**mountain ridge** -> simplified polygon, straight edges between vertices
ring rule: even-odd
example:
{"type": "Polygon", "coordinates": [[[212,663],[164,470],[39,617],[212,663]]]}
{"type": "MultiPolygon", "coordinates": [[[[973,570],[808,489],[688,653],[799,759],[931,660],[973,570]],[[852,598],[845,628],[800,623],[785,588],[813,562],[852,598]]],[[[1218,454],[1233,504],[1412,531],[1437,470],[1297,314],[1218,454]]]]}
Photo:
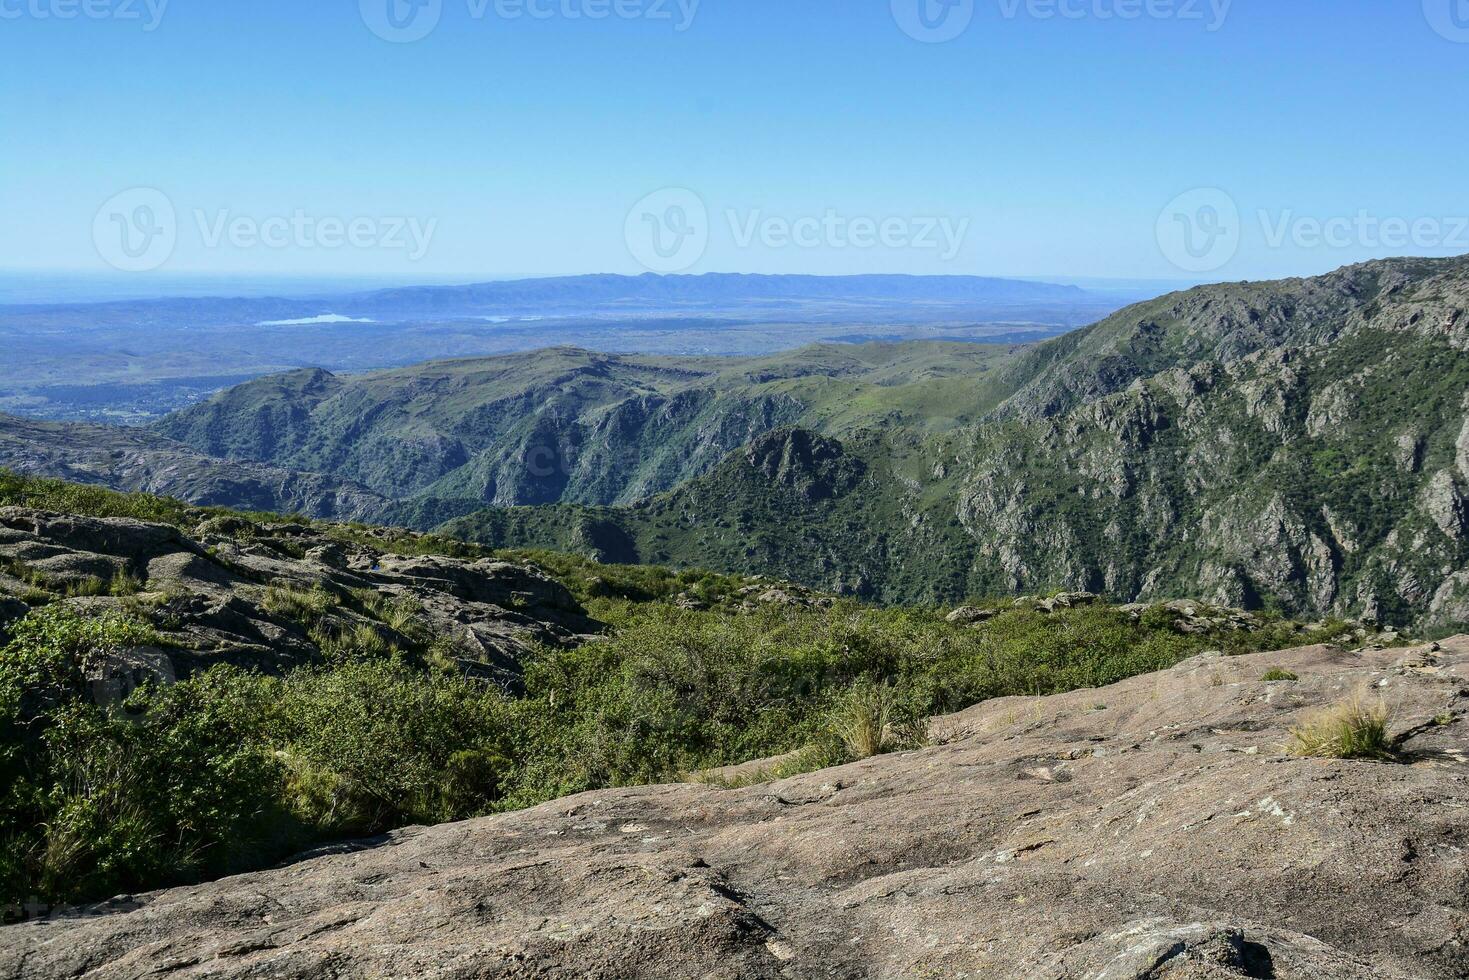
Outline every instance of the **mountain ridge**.
{"type": "Polygon", "coordinates": [[[804,424],[832,432],[849,432],[880,423],[940,431],[976,419],[1000,400],[983,381],[1020,348],[1013,346],[910,341],[906,344],[820,345],[760,358],[688,358],[606,354],[564,347],[495,358],[435,362],[344,379],[309,371],[289,372],[239,386],[154,424],[153,430],[213,456],[336,475],[390,496],[472,500],[503,506],[563,502],[599,504],[627,503],[661,492],[713,468],[726,455],[776,427],[804,424]]]}
{"type": "Polygon", "coordinates": [[[162,421],[153,430],[209,460],[228,458],[339,481],[391,500],[389,518],[508,547],[558,547],[602,558],[761,573],[883,601],[954,601],[977,595],[1085,588],[1125,602],[1203,592],[1220,603],[1448,626],[1469,618],[1469,467],[1469,258],[1367,262],[1315,278],[1201,287],[1136,305],[1072,334],[1032,347],[933,343],[823,345],[766,357],[725,359],[605,354],[565,347],[499,358],[446,361],[349,377],[305,369],[248,383],[162,421]],[[833,482],[815,466],[819,458],[851,475],[833,482]],[[753,457],[782,460],[769,473],[753,457]],[[468,516],[478,502],[500,508],[468,516]]]}
{"type": "Polygon", "coordinates": [[[1032,348],[1004,370],[1000,386],[1014,388],[980,423],[925,442],[855,437],[845,449],[865,461],[864,494],[814,511],[760,480],[733,455],[720,469],[637,507],[583,512],[481,514],[449,522],[444,531],[508,546],[541,543],[588,550],[577,535],[622,543],[622,557],[772,573],[820,587],[894,600],[954,601],[964,596],[1075,588],[1101,591],[1123,602],[1196,592],[1230,605],[1269,606],[1316,614],[1339,611],[1447,626],[1469,619],[1469,449],[1469,263],[1460,259],[1368,263],[1312,280],[1204,287],[1127,310],[1087,330],[1032,348]],[[1160,309],[1178,314],[1161,324],[1160,309]]]}

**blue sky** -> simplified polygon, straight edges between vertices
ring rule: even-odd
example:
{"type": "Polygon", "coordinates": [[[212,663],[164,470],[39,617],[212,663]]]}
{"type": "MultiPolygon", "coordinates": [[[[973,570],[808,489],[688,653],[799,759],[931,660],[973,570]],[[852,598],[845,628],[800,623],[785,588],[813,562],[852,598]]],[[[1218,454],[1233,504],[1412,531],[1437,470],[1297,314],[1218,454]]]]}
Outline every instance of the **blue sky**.
{"type": "Polygon", "coordinates": [[[443,0],[436,28],[416,42],[391,43],[368,28],[386,0],[130,0],[0,0],[0,208],[0,268],[109,270],[108,229],[139,220],[137,188],[161,194],[175,212],[167,250],[139,260],[152,274],[353,275],[409,279],[614,271],[890,272],[1221,279],[1307,274],[1377,255],[1469,253],[1468,149],[1469,0],[967,0],[948,15],[972,18],[954,40],[931,44],[905,34],[889,0],[701,0],[508,0],[443,0]],[[637,237],[693,227],[693,247],[661,257],[637,237]],[[587,17],[619,3],[623,16],[587,17]],[[59,16],[89,2],[91,15],[59,16]]]}

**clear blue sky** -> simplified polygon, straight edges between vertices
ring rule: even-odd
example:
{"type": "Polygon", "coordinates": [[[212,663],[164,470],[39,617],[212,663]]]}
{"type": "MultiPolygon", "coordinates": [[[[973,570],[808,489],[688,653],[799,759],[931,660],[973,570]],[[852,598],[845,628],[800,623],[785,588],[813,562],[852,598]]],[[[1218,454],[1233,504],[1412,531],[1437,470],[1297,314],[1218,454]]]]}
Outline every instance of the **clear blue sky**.
{"type": "MultiPolygon", "coordinates": [[[[976,0],[972,24],[953,41],[924,44],[901,31],[888,0],[703,0],[685,31],[677,0],[666,4],[672,18],[566,18],[599,0],[543,0],[549,19],[471,15],[479,0],[445,0],[437,29],[416,43],[387,43],[367,28],[356,0],[170,0],[152,31],[148,0],[0,0],[0,209],[0,269],[104,269],[93,228],[99,206],[124,189],[157,188],[177,210],[177,240],[161,272],[462,277],[643,270],[627,239],[629,208],[661,187],[690,188],[707,207],[709,243],[688,271],[915,272],[1056,276],[1255,278],[1311,273],[1376,255],[1469,253],[1469,233],[1452,220],[1469,214],[1469,43],[1447,27],[1437,32],[1419,0],[1234,0],[1216,31],[1210,0],[1198,0],[1200,18],[1101,16],[1149,0],[1068,0],[1077,18],[1044,18],[1045,0],[976,0]],[[367,219],[383,236],[395,217],[435,224],[422,256],[379,245],[307,248],[294,230],[287,246],[210,244],[200,225],[241,217],[257,223],[299,212],[310,218],[367,219]],[[1191,272],[1169,262],[1155,229],[1168,202],[1195,188],[1222,188],[1242,213],[1238,249],[1220,268],[1191,272]],[[894,244],[857,248],[825,229],[803,248],[763,234],[743,244],[737,229],[754,220],[828,217],[896,222],[894,244]],[[1356,229],[1332,246],[1298,241],[1296,218],[1352,218],[1442,222],[1420,228],[1421,247],[1391,247],[1356,229]],[[929,217],[968,227],[957,248],[911,247],[929,217]],[[141,19],[38,16],[84,2],[141,19]],[[1292,224],[1284,244],[1271,244],[1259,211],[1292,224]]],[[[662,0],[616,0],[648,15],[662,0]]]]}

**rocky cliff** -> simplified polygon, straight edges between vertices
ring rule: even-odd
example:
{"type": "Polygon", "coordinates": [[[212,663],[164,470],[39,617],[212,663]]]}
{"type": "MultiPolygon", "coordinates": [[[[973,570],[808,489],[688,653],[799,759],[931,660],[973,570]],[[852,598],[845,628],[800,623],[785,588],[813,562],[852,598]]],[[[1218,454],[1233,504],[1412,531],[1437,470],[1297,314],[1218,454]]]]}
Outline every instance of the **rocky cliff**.
{"type": "Polygon", "coordinates": [[[105,903],[79,914],[0,930],[0,976],[12,978],[413,976],[417,977],[860,978],[914,977],[1147,980],[1396,980],[1463,977],[1469,930],[1469,845],[1463,815],[1469,807],[1469,637],[1430,646],[1356,653],[1326,646],[1233,658],[1210,654],[1106,688],[1042,698],[1000,698],[932,723],[933,747],[738,790],[692,784],[597,792],[471,823],[412,829],[307,856],[276,870],[105,903]],[[1392,760],[1379,762],[1304,758],[1285,753],[1290,729],[1314,711],[1365,691],[1391,709],[1392,760]]]}

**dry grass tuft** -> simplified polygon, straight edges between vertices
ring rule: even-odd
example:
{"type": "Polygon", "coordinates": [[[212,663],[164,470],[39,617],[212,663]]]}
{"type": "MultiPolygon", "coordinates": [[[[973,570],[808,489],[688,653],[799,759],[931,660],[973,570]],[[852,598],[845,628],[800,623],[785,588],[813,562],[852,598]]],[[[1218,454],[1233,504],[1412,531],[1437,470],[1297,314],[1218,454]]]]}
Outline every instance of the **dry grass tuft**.
{"type": "Polygon", "coordinates": [[[1389,729],[1392,713],[1383,702],[1369,703],[1360,695],[1350,700],[1314,713],[1306,717],[1300,725],[1291,730],[1290,753],[1304,757],[1346,759],[1390,759],[1393,754],[1389,729]]]}

